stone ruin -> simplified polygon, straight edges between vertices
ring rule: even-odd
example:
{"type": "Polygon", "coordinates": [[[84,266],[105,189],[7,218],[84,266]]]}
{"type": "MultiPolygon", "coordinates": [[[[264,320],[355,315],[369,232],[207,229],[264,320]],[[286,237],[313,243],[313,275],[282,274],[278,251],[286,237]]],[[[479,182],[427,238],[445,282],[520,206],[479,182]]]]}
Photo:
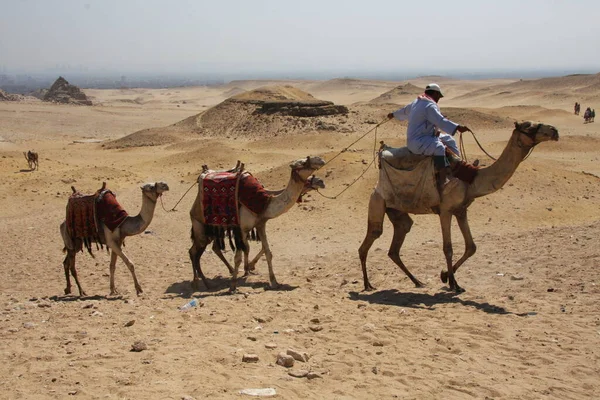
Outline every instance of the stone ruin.
{"type": "Polygon", "coordinates": [[[66,104],[93,105],[92,103],[82,91],[77,86],[69,84],[67,80],[62,77],[59,77],[45,94],[43,98],[44,101],[66,104]]]}

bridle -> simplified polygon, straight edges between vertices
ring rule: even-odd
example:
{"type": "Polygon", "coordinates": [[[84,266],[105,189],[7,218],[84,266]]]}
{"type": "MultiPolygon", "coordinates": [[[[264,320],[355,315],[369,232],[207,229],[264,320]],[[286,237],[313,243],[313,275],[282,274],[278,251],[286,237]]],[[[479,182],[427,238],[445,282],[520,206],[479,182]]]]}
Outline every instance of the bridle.
{"type": "Polygon", "coordinates": [[[292,169],[292,176],[295,182],[306,182],[299,174],[299,170],[309,169],[313,169],[311,163],[310,156],[307,156],[306,161],[300,166],[296,167],[292,169]]]}
{"type": "Polygon", "coordinates": [[[155,203],[157,202],[158,198],[162,196],[162,195],[163,194],[158,192],[158,186],[156,181],[153,186],[154,186],[152,190],[150,191],[148,191],[142,190],[144,195],[152,202],[155,203]],[[156,193],[157,197],[157,199],[155,200],[151,197],[149,196],[148,192],[152,192],[156,193]]]}
{"type": "Polygon", "coordinates": [[[524,131],[518,128],[516,130],[527,137],[531,140],[531,144],[528,144],[524,143],[521,139],[521,135],[517,140],[517,145],[521,148],[527,148],[531,151],[538,143],[537,144],[535,140],[538,132],[541,126],[541,124],[537,124],[535,128],[524,131]]]}

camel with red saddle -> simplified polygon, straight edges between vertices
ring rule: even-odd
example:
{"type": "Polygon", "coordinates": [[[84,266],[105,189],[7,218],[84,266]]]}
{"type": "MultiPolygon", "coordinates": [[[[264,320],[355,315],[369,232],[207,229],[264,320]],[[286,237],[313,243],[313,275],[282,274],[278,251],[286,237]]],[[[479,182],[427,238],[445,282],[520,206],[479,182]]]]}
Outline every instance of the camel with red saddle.
{"type": "Polygon", "coordinates": [[[382,154],[379,182],[370,198],[368,212],[368,224],[366,236],[358,250],[362,268],[365,290],[373,290],[367,275],[366,263],[368,252],[374,241],[382,235],[384,216],[387,215],[393,225],[394,232],[388,255],[412,281],[418,288],[424,285],[412,275],[400,259],[400,249],[413,223],[409,214],[439,214],[442,229],[443,247],[447,265],[447,271],[442,271],[440,277],[444,283],[449,282],[450,289],[459,292],[464,291],[457,283],[454,275],[460,266],[475,253],[476,249],[467,219],[467,210],[476,198],[488,195],[500,189],[511,177],[519,165],[537,144],[547,141],[557,141],[559,137],[557,129],[549,125],[524,122],[516,123],[511,137],[498,160],[488,167],[477,170],[470,183],[454,178],[445,183],[440,197],[435,185],[435,179],[431,159],[425,156],[411,155],[414,159],[402,168],[406,170],[418,170],[417,179],[414,180],[414,187],[409,190],[389,182],[388,175],[396,172],[389,164],[407,161],[395,159],[388,150],[389,158],[382,154]],[[454,265],[451,235],[451,218],[455,216],[465,242],[465,253],[454,265]],[[413,195],[417,192],[423,195],[415,202],[413,195]]]}
{"type": "MultiPolygon", "coordinates": [[[[290,164],[291,176],[286,188],[280,191],[268,191],[264,190],[269,197],[266,207],[259,213],[253,212],[249,207],[241,201],[237,205],[237,219],[238,226],[223,228],[212,224],[206,221],[205,208],[205,194],[203,183],[204,174],[199,177],[199,185],[198,194],[190,212],[192,225],[191,236],[193,244],[189,251],[194,274],[192,285],[197,290],[200,278],[206,287],[210,289],[210,284],[201,270],[200,259],[206,248],[212,241],[219,241],[220,251],[225,247],[222,239],[225,228],[228,233],[233,233],[236,244],[230,291],[235,293],[237,285],[237,277],[243,253],[245,272],[249,272],[248,251],[248,238],[251,231],[255,228],[268,264],[270,285],[273,289],[279,285],[273,272],[272,255],[269,245],[266,232],[266,223],[271,219],[278,217],[291,209],[305,189],[306,183],[311,174],[326,164],[321,157],[309,157],[297,160],[290,164]]],[[[244,172],[231,170],[231,174],[241,174],[244,172]]],[[[219,258],[228,265],[223,256],[219,258]]]]}
{"type": "Polygon", "coordinates": [[[164,192],[170,190],[166,182],[158,182],[141,185],[142,197],[142,207],[137,216],[130,216],[118,205],[113,193],[106,189],[106,183],[93,195],[86,196],[78,192],[72,187],[73,193],[67,206],[67,219],[61,223],[60,230],[64,245],[63,251],[67,253],[63,263],[66,280],[65,294],[71,294],[70,273],[73,277],[78,287],[80,296],[86,295],[79,282],[75,265],[76,252],[83,250],[84,244],[91,256],[95,257],[91,250],[94,243],[98,246],[106,245],[108,249],[112,250],[110,264],[110,294],[115,295],[119,294],[115,286],[114,275],[116,267],[117,256],[121,258],[129,269],[132,275],[137,295],[140,295],[143,291],[136,277],[134,265],[122,250],[124,239],[129,236],[137,235],[145,231],[152,221],[157,201],[164,192]],[[112,222],[98,218],[98,209],[94,207],[108,197],[114,198],[106,213],[107,217],[115,217],[112,222]],[[77,209],[76,204],[83,201],[87,203],[77,209]],[[76,220],[83,220],[84,228],[75,225],[80,223],[76,220]]]}

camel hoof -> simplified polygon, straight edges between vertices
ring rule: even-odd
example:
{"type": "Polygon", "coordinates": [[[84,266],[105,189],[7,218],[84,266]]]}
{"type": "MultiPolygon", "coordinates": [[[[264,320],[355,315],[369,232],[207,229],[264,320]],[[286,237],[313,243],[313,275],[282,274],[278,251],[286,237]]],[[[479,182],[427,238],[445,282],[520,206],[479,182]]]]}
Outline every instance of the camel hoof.
{"type": "Polygon", "coordinates": [[[120,294],[120,292],[118,290],[114,289],[115,290],[111,290],[110,293],[111,296],[119,296],[120,294]]]}
{"type": "Polygon", "coordinates": [[[238,292],[237,288],[230,288],[228,292],[228,294],[233,295],[238,293],[238,292]]]}
{"type": "Polygon", "coordinates": [[[87,293],[83,291],[80,292],[80,297],[87,297],[87,293]]]}
{"type": "Polygon", "coordinates": [[[426,285],[419,281],[418,281],[416,282],[415,283],[415,287],[418,288],[424,288],[426,285]]]}
{"type": "Polygon", "coordinates": [[[376,290],[376,288],[369,284],[368,284],[366,285],[365,286],[364,291],[372,291],[376,290]]]}
{"type": "Polygon", "coordinates": [[[71,294],[71,289],[72,288],[68,287],[64,289],[64,294],[67,295],[71,294]]]}
{"type": "Polygon", "coordinates": [[[440,278],[443,283],[447,283],[448,281],[448,272],[446,271],[441,271],[440,276],[440,278]]]}
{"type": "Polygon", "coordinates": [[[461,286],[460,288],[457,284],[453,289],[455,293],[459,294],[462,293],[466,292],[467,291],[463,288],[461,286]]]}

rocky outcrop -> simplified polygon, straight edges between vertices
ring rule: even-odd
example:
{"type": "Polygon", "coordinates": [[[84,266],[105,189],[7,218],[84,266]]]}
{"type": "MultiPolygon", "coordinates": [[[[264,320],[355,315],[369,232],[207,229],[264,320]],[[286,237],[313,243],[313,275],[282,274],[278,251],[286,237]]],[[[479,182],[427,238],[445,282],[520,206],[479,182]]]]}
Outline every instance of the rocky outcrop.
{"type": "Polygon", "coordinates": [[[332,102],[328,101],[312,101],[308,102],[298,101],[276,101],[274,102],[266,102],[262,103],[261,108],[257,109],[256,113],[271,114],[278,114],[286,116],[307,117],[313,117],[329,115],[348,114],[348,107],[341,105],[336,105],[332,102]]]}
{"type": "Polygon", "coordinates": [[[17,101],[21,100],[23,96],[19,96],[21,95],[7,93],[0,89],[0,101],[17,101]]]}
{"type": "Polygon", "coordinates": [[[77,86],[69,84],[67,80],[62,77],[59,77],[44,96],[42,100],[46,101],[67,104],[92,105],[92,103],[87,97],[77,86]]]}

